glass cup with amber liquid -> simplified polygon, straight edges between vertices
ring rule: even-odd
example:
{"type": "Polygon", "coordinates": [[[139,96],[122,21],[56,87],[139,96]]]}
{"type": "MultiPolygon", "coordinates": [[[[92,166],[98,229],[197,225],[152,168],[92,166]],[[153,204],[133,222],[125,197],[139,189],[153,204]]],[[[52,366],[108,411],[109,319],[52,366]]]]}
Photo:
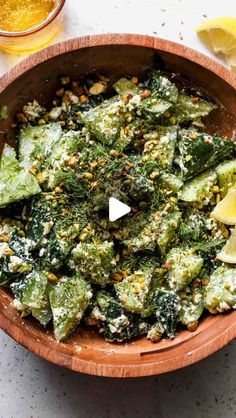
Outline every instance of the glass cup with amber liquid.
{"type": "Polygon", "coordinates": [[[48,46],[59,33],[63,24],[63,10],[66,0],[0,0],[0,50],[10,53],[31,53],[48,46]]]}

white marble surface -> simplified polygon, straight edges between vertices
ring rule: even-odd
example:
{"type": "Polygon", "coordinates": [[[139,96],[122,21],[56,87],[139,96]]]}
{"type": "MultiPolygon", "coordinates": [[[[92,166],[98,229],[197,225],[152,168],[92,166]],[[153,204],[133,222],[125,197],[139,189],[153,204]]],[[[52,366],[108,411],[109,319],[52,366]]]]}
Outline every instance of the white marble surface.
{"type": "MultiPolygon", "coordinates": [[[[64,29],[57,41],[79,36],[104,33],[136,33],[157,36],[182,43],[209,55],[211,55],[200,41],[195,33],[194,28],[198,25],[210,18],[218,16],[236,16],[236,9],[235,0],[226,0],[222,1],[210,0],[98,0],[67,0],[66,11],[66,21],[64,29]]],[[[0,52],[0,75],[24,57],[21,56],[11,56],[0,52]]]]}
{"type": "Polygon", "coordinates": [[[216,354],[197,364],[175,372],[155,377],[132,379],[119,379],[101,378],[83,375],[60,368],[48,363],[25,350],[0,332],[0,418],[236,418],[236,388],[235,384],[236,344],[232,343],[216,354]]]}
{"type": "MultiPolygon", "coordinates": [[[[80,375],[60,368],[43,361],[16,344],[2,332],[0,332],[0,418],[142,418],[232,418],[236,416],[236,387],[235,373],[236,355],[235,351],[236,343],[234,342],[210,358],[188,368],[163,376],[139,379],[119,380],[104,379],[80,375]]],[[[160,0],[67,0],[65,29],[58,40],[85,35],[112,32],[120,32],[139,33],[162,37],[182,43],[205,53],[210,54],[197,38],[193,28],[210,17],[236,15],[235,0],[160,0]]],[[[0,53],[0,75],[23,58],[0,53]]]]}

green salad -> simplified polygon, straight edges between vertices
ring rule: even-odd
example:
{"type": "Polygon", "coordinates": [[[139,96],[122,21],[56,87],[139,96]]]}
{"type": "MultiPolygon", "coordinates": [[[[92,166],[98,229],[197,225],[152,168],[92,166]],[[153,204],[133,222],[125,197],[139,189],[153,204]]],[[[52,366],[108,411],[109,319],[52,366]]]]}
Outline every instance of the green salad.
{"type": "Polygon", "coordinates": [[[236,269],[234,265],[225,264],[216,258],[229,236],[230,228],[213,219],[210,213],[236,180],[235,144],[229,139],[204,133],[204,118],[217,107],[195,90],[180,86],[175,75],[152,69],[140,82],[136,76],[118,79],[114,84],[106,76],[93,74],[75,81],[64,75],[51,105],[45,108],[35,100],[27,104],[17,116],[16,131],[18,142],[17,151],[5,144],[0,161],[0,285],[10,289],[14,297],[13,305],[24,316],[32,315],[44,327],[53,327],[56,341],[67,340],[78,325],[95,326],[106,340],[120,342],[144,335],[154,343],[164,337],[173,338],[183,326],[194,332],[205,311],[213,314],[236,308],[236,269]],[[131,207],[131,213],[114,222],[109,222],[107,201],[113,196],[131,207]]]}

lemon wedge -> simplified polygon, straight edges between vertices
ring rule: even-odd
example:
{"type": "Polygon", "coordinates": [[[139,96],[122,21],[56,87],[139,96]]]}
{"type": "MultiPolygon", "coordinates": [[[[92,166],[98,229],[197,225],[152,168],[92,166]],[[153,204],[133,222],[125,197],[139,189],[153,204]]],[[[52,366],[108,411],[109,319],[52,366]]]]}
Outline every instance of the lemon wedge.
{"type": "Polygon", "coordinates": [[[221,222],[228,225],[236,225],[236,187],[231,187],[228,191],[226,195],[216,206],[211,214],[213,218],[220,222],[221,222]]]}
{"type": "Polygon", "coordinates": [[[218,54],[222,54],[226,62],[231,65],[231,69],[235,69],[236,49],[236,17],[218,17],[210,20],[197,27],[196,31],[199,36],[204,43],[213,53],[218,54]]]}
{"type": "Polygon", "coordinates": [[[231,234],[231,235],[226,244],[221,251],[216,257],[220,260],[226,263],[235,264],[236,264],[236,227],[231,234]]]}

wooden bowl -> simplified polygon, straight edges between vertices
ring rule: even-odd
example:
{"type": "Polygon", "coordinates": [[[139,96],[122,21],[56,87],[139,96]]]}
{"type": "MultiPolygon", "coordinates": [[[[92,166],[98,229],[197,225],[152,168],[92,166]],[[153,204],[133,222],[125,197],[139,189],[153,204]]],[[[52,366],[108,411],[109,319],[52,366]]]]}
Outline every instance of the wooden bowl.
{"type": "MultiPolygon", "coordinates": [[[[64,74],[76,77],[94,69],[105,69],[111,77],[129,73],[137,75],[158,59],[167,67],[177,72],[197,84],[225,108],[214,113],[208,121],[209,130],[234,136],[236,131],[236,77],[229,71],[212,60],[182,45],[152,37],[135,35],[101,35],[70,40],[46,49],[30,57],[18,65],[0,79],[0,103],[8,106],[10,117],[1,124],[0,140],[1,148],[5,137],[4,133],[8,130],[7,141],[11,143],[10,126],[14,114],[21,109],[23,104],[35,97],[42,103],[47,102],[51,97],[57,85],[58,76],[64,74]]],[[[208,356],[225,345],[236,336],[236,310],[226,314],[205,317],[195,332],[181,331],[174,340],[165,339],[155,344],[143,338],[124,344],[114,344],[105,342],[96,331],[79,327],[77,331],[67,343],[55,343],[52,333],[43,329],[32,319],[22,319],[11,305],[12,297],[7,290],[0,289],[0,327],[14,339],[28,349],[47,360],[79,372],[101,376],[120,377],[134,377],[158,374],[184,367],[208,356]]]]}

